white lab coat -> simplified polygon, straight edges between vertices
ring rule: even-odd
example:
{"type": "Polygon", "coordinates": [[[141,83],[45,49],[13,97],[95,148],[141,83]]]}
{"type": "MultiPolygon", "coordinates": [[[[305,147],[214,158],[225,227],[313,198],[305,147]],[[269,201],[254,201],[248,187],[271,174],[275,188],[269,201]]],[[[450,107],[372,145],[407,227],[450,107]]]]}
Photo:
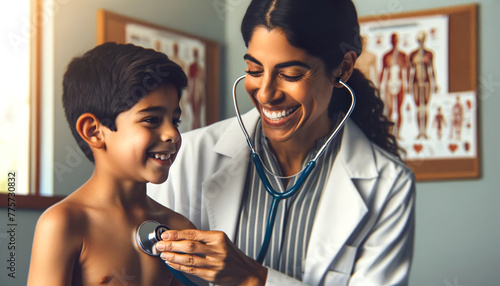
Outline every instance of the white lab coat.
{"type": "MultiPolygon", "coordinates": [[[[369,141],[354,122],[348,120],[344,129],[341,147],[324,190],[316,212],[304,265],[303,282],[298,281],[269,268],[266,285],[340,285],[407,285],[413,250],[414,224],[414,175],[408,168],[394,157],[369,141]]],[[[235,236],[250,152],[236,119],[232,118],[206,127],[183,134],[183,144],[166,182],[160,185],[148,184],[148,194],[159,202],[189,218],[199,229],[224,231],[232,240],[235,236]]],[[[259,115],[255,109],[242,116],[248,131],[252,137],[259,115]]]]}

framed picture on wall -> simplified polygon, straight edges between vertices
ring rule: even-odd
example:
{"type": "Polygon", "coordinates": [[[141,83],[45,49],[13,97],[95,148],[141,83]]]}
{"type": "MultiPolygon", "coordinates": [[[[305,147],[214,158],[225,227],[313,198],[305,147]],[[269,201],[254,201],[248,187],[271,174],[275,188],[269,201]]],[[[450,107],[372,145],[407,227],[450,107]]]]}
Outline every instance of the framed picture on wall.
{"type": "Polygon", "coordinates": [[[219,65],[219,45],[213,41],[143,21],[103,10],[98,10],[98,44],[106,42],[130,43],[163,52],[172,60],[182,67],[188,78],[188,85],[181,98],[180,105],[182,111],[180,131],[183,132],[201,127],[218,121],[219,117],[218,95],[219,89],[218,83],[219,65]]]}
{"type": "Polygon", "coordinates": [[[394,124],[392,132],[406,152],[405,160],[415,173],[418,180],[474,178],[479,176],[478,111],[476,47],[476,5],[467,5],[430,10],[387,15],[380,15],[360,18],[360,31],[363,50],[355,66],[377,86],[385,106],[385,114],[394,124]]]}

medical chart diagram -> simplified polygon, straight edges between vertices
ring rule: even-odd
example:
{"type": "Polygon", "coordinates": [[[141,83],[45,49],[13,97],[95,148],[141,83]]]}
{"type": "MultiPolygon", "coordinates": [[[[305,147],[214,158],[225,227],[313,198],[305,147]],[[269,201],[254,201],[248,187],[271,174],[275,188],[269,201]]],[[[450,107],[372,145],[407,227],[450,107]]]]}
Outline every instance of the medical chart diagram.
{"type": "Polygon", "coordinates": [[[476,128],[477,124],[477,106],[475,91],[449,92],[449,19],[445,14],[382,21],[360,22],[360,29],[363,51],[356,66],[379,89],[381,97],[385,104],[385,114],[394,124],[391,131],[396,137],[399,143],[406,151],[406,160],[465,158],[473,158],[477,156],[476,128]]]}

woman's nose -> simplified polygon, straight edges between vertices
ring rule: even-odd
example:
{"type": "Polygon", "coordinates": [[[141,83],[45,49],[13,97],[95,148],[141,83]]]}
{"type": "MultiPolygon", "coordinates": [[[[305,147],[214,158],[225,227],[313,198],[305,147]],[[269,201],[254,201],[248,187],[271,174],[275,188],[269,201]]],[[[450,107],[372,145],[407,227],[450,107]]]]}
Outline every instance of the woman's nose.
{"type": "Polygon", "coordinates": [[[276,86],[276,81],[269,75],[265,75],[262,79],[259,87],[256,94],[256,98],[259,102],[261,104],[266,104],[271,103],[275,101],[280,98],[280,94],[276,86]]]}

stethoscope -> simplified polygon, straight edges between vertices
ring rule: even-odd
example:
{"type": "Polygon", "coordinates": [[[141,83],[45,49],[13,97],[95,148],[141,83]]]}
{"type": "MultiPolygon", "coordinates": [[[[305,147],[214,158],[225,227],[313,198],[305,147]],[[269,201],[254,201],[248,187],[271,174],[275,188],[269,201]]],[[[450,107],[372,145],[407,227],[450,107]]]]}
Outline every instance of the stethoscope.
{"type": "Polygon", "coordinates": [[[238,121],[242,131],[246,138],[247,143],[251,151],[251,158],[256,168],[258,174],[267,192],[273,197],[268,217],[264,239],[260,251],[256,260],[262,264],[264,260],[268,250],[278,207],[280,201],[289,197],[296,193],[307,178],[314,168],[318,159],[324,152],[329,143],[332,141],[341,129],[353,111],[356,99],[353,90],[339,78],[337,78],[337,82],[344,86],[349,92],[352,98],[350,107],[339,124],[323,145],[317,152],[314,158],[306,164],[304,168],[295,175],[288,177],[283,177],[275,174],[264,166],[261,159],[253,146],[249,135],[242,121],[237,102],[236,89],[239,82],[246,77],[246,75],[242,75],[234,82],[232,91],[234,107],[238,121]],[[264,169],[270,174],[278,178],[290,178],[301,174],[291,188],[282,193],[275,191],[272,187],[264,171],[264,169]]]}
{"type": "MultiPolygon", "coordinates": [[[[140,249],[150,256],[158,256],[161,254],[156,251],[155,246],[157,242],[161,241],[161,234],[167,230],[170,230],[170,228],[157,222],[152,220],[149,220],[142,223],[138,228],[136,232],[136,242],[140,249]]],[[[173,268],[167,264],[165,264],[171,273],[182,283],[187,286],[196,286],[196,284],[190,280],[181,272],[173,268]]]]}

